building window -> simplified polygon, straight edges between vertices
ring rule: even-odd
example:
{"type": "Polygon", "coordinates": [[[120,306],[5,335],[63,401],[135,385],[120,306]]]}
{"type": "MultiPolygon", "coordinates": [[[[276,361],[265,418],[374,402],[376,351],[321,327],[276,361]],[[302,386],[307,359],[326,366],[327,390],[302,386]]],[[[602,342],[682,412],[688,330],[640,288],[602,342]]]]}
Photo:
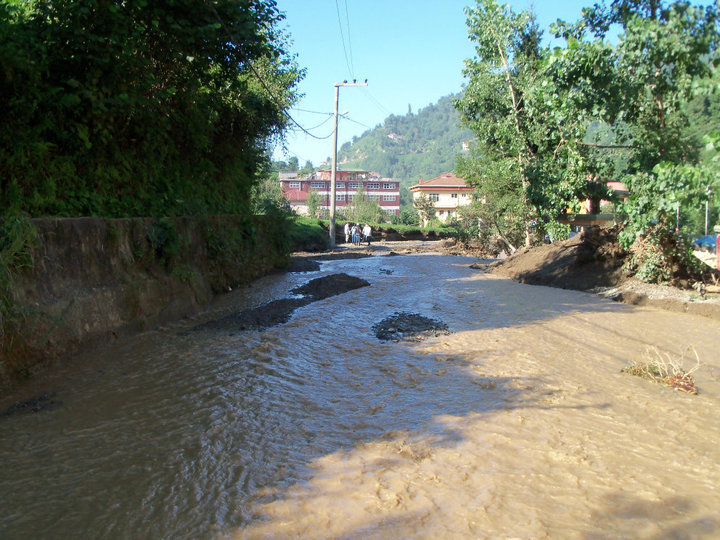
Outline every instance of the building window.
{"type": "Polygon", "coordinates": [[[370,194],[372,195],[368,195],[367,198],[370,201],[374,201],[376,202],[380,200],[380,196],[376,194],[370,194]]]}
{"type": "Polygon", "coordinates": [[[292,182],[288,182],[288,187],[292,189],[298,189],[301,187],[301,183],[298,181],[290,181],[292,182]]]}
{"type": "Polygon", "coordinates": [[[383,195],[383,201],[394,201],[396,200],[396,196],[392,195],[383,195]]]}
{"type": "Polygon", "coordinates": [[[348,186],[349,186],[350,189],[357,189],[360,187],[360,183],[356,182],[349,182],[348,186]]]}
{"type": "Polygon", "coordinates": [[[451,198],[457,199],[458,198],[458,194],[456,193],[452,193],[451,196],[451,198]]]}
{"type": "Polygon", "coordinates": [[[342,194],[336,193],[336,201],[345,201],[345,194],[342,194]]]}
{"type": "Polygon", "coordinates": [[[316,182],[311,182],[311,188],[318,189],[324,189],[325,187],[325,182],[318,182],[314,181],[316,182]]]}
{"type": "Polygon", "coordinates": [[[467,194],[466,193],[462,193],[462,198],[466,198],[467,196],[467,194]]]}
{"type": "Polygon", "coordinates": [[[396,184],[394,183],[383,183],[383,189],[396,189],[396,184]]]}
{"type": "Polygon", "coordinates": [[[354,194],[348,194],[348,201],[352,202],[354,198],[354,194]]]}
{"type": "Polygon", "coordinates": [[[340,189],[344,189],[345,187],[345,183],[343,182],[336,182],[336,188],[340,189]]]}
{"type": "Polygon", "coordinates": [[[435,202],[437,202],[439,199],[439,194],[437,193],[429,193],[428,197],[430,201],[435,202]]]}
{"type": "Polygon", "coordinates": [[[367,187],[368,190],[373,189],[380,189],[380,184],[378,183],[369,183],[368,182],[367,187]]]}

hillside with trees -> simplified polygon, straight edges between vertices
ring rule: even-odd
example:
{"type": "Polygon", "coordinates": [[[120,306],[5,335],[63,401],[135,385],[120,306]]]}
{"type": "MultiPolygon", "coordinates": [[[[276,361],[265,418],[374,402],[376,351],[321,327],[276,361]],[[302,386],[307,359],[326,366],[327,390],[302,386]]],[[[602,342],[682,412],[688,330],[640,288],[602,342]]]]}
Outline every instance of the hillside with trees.
{"type": "Polygon", "coordinates": [[[405,180],[405,184],[412,183],[421,177],[430,178],[455,169],[457,156],[462,152],[462,143],[472,139],[474,135],[469,129],[460,127],[458,114],[453,105],[453,99],[458,96],[446,96],[414,113],[410,109],[405,116],[390,115],[379,125],[350,142],[345,143],[339,151],[338,159],[343,167],[354,167],[378,172],[384,176],[405,180]]]}

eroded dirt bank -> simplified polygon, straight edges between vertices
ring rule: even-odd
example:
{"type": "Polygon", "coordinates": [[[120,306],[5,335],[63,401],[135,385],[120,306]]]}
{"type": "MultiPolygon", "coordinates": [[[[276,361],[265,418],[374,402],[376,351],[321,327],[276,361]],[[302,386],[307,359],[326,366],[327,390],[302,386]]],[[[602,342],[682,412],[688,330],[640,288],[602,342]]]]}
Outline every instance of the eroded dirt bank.
{"type": "Polygon", "coordinates": [[[288,259],[280,241],[282,233],[276,223],[263,217],[228,216],[158,219],[146,218],[124,219],[78,218],[32,220],[37,236],[31,265],[21,269],[12,287],[11,316],[0,318],[0,389],[39,372],[53,359],[83,346],[112,343],[117,338],[195,313],[215,295],[287,265],[288,259]]]}
{"type": "Polygon", "coordinates": [[[649,306],[669,311],[694,314],[712,318],[720,321],[720,294],[713,293],[701,294],[689,286],[693,283],[684,283],[685,287],[647,284],[624,275],[622,268],[627,259],[627,254],[618,245],[615,230],[593,227],[568,240],[520,251],[506,259],[487,264],[477,264],[477,268],[516,280],[523,283],[595,292],[617,301],[640,306],[649,306]]]}

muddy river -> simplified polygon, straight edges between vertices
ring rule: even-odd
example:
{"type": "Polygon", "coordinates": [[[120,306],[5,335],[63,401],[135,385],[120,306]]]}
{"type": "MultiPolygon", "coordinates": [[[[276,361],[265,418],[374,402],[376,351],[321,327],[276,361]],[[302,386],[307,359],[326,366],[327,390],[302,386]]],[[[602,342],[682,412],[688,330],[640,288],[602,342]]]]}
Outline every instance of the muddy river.
{"type": "Polygon", "coordinates": [[[320,272],[270,276],[228,296],[196,320],[150,332],[58,368],[2,398],[0,411],[35,396],[35,405],[0,416],[0,538],[585,538],[719,538],[720,530],[720,327],[711,319],[622,305],[585,293],[519,284],[468,268],[474,259],[423,254],[323,262],[320,272]],[[316,277],[340,272],[366,279],[370,286],[299,307],[288,322],[261,331],[194,325],[289,295],[287,291],[316,277]],[[622,368],[650,352],[685,358],[690,368],[697,353],[703,365],[694,375],[700,395],[687,395],[621,372],[622,368]],[[416,343],[379,341],[370,328],[399,310],[420,314],[446,323],[451,333],[416,343]]]}

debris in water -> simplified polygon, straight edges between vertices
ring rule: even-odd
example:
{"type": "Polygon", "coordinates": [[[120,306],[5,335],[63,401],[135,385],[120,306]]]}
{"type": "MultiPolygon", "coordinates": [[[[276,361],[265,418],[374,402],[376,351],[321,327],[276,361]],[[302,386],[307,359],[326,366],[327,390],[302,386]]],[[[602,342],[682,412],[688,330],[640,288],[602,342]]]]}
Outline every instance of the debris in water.
{"type": "Polygon", "coordinates": [[[396,313],[373,326],[372,328],[377,338],[386,341],[404,341],[419,342],[429,337],[433,337],[441,335],[447,335],[451,333],[446,324],[440,321],[417,314],[404,312],[396,312],[396,313]]]}

